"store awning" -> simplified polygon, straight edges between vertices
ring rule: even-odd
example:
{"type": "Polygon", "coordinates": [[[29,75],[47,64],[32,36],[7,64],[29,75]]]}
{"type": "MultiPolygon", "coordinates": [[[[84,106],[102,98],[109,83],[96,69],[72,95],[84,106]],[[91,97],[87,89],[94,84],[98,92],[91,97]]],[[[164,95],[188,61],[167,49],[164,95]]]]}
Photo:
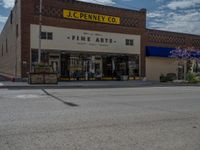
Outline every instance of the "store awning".
{"type": "Polygon", "coordinates": [[[151,46],[147,46],[146,49],[146,56],[149,57],[170,57],[171,54],[170,53],[171,51],[175,49],[176,48],[171,48],[159,47],[151,46]]]}
{"type": "MultiPolygon", "coordinates": [[[[159,47],[151,46],[147,46],[146,49],[146,56],[149,57],[164,57],[166,58],[171,57],[171,51],[176,49],[174,48],[159,47]]],[[[191,57],[196,58],[200,58],[200,50],[195,50],[197,49],[193,50],[190,52],[191,57]]]]}
{"type": "Polygon", "coordinates": [[[198,50],[191,52],[191,56],[199,59],[200,57],[200,51],[198,50]]]}

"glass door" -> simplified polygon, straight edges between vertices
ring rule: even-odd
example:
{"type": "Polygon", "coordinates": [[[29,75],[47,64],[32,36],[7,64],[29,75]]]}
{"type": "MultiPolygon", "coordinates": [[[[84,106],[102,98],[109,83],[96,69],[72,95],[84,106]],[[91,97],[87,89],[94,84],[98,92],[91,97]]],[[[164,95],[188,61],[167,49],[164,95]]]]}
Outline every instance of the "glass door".
{"type": "Polygon", "coordinates": [[[57,73],[60,77],[60,55],[53,54],[55,55],[50,54],[49,57],[49,64],[52,68],[54,72],[55,73],[57,73]]]}
{"type": "Polygon", "coordinates": [[[178,65],[178,80],[184,80],[184,71],[185,73],[184,69],[184,65],[178,65]]]}

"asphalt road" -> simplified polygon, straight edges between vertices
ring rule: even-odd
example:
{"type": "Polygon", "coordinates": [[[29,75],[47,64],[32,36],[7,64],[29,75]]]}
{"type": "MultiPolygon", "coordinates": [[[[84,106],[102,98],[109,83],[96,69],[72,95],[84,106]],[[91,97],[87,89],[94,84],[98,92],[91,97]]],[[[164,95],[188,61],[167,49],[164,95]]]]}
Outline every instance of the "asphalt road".
{"type": "Polygon", "coordinates": [[[75,89],[23,90],[16,90],[0,89],[0,150],[200,150],[200,87],[155,87],[149,88],[140,87],[142,88],[102,89],[75,89]]]}

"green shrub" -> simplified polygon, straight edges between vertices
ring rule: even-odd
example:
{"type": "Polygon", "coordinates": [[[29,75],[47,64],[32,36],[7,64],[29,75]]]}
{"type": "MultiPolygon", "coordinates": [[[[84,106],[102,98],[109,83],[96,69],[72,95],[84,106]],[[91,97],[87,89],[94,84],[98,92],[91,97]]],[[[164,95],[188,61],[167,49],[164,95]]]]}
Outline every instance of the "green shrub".
{"type": "Polygon", "coordinates": [[[38,64],[37,64],[34,69],[34,72],[37,73],[53,73],[53,71],[52,67],[49,66],[42,63],[38,64]]]}
{"type": "Polygon", "coordinates": [[[162,74],[160,76],[160,82],[167,82],[167,78],[162,74]]]}
{"type": "Polygon", "coordinates": [[[163,74],[160,75],[160,82],[172,82],[172,81],[177,79],[177,77],[175,73],[168,73],[166,76],[163,74]]]}
{"type": "Polygon", "coordinates": [[[42,63],[37,64],[35,67],[38,68],[46,67],[46,65],[42,63]]]}
{"type": "Polygon", "coordinates": [[[190,83],[196,83],[200,82],[200,78],[198,77],[196,73],[188,72],[186,76],[186,80],[190,83]]]}
{"type": "Polygon", "coordinates": [[[174,73],[169,73],[166,75],[167,81],[173,81],[177,79],[177,75],[174,73]]]}

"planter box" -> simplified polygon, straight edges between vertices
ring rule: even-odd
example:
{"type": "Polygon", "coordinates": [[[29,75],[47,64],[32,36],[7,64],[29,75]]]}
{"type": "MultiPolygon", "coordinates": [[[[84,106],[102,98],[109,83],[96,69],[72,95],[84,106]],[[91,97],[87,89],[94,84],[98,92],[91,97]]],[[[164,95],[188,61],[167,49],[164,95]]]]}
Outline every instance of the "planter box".
{"type": "Polygon", "coordinates": [[[53,73],[53,71],[51,67],[36,67],[34,71],[36,73],[53,73]]]}
{"type": "Polygon", "coordinates": [[[127,81],[128,80],[128,76],[126,75],[121,75],[120,78],[122,81],[127,81]]]}
{"type": "Polygon", "coordinates": [[[58,82],[57,74],[55,73],[31,73],[30,72],[29,77],[28,83],[31,84],[57,84],[58,82]]]}
{"type": "Polygon", "coordinates": [[[57,74],[44,74],[44,78],[45,84],[57,84],[58,82],[57,74]]]}

